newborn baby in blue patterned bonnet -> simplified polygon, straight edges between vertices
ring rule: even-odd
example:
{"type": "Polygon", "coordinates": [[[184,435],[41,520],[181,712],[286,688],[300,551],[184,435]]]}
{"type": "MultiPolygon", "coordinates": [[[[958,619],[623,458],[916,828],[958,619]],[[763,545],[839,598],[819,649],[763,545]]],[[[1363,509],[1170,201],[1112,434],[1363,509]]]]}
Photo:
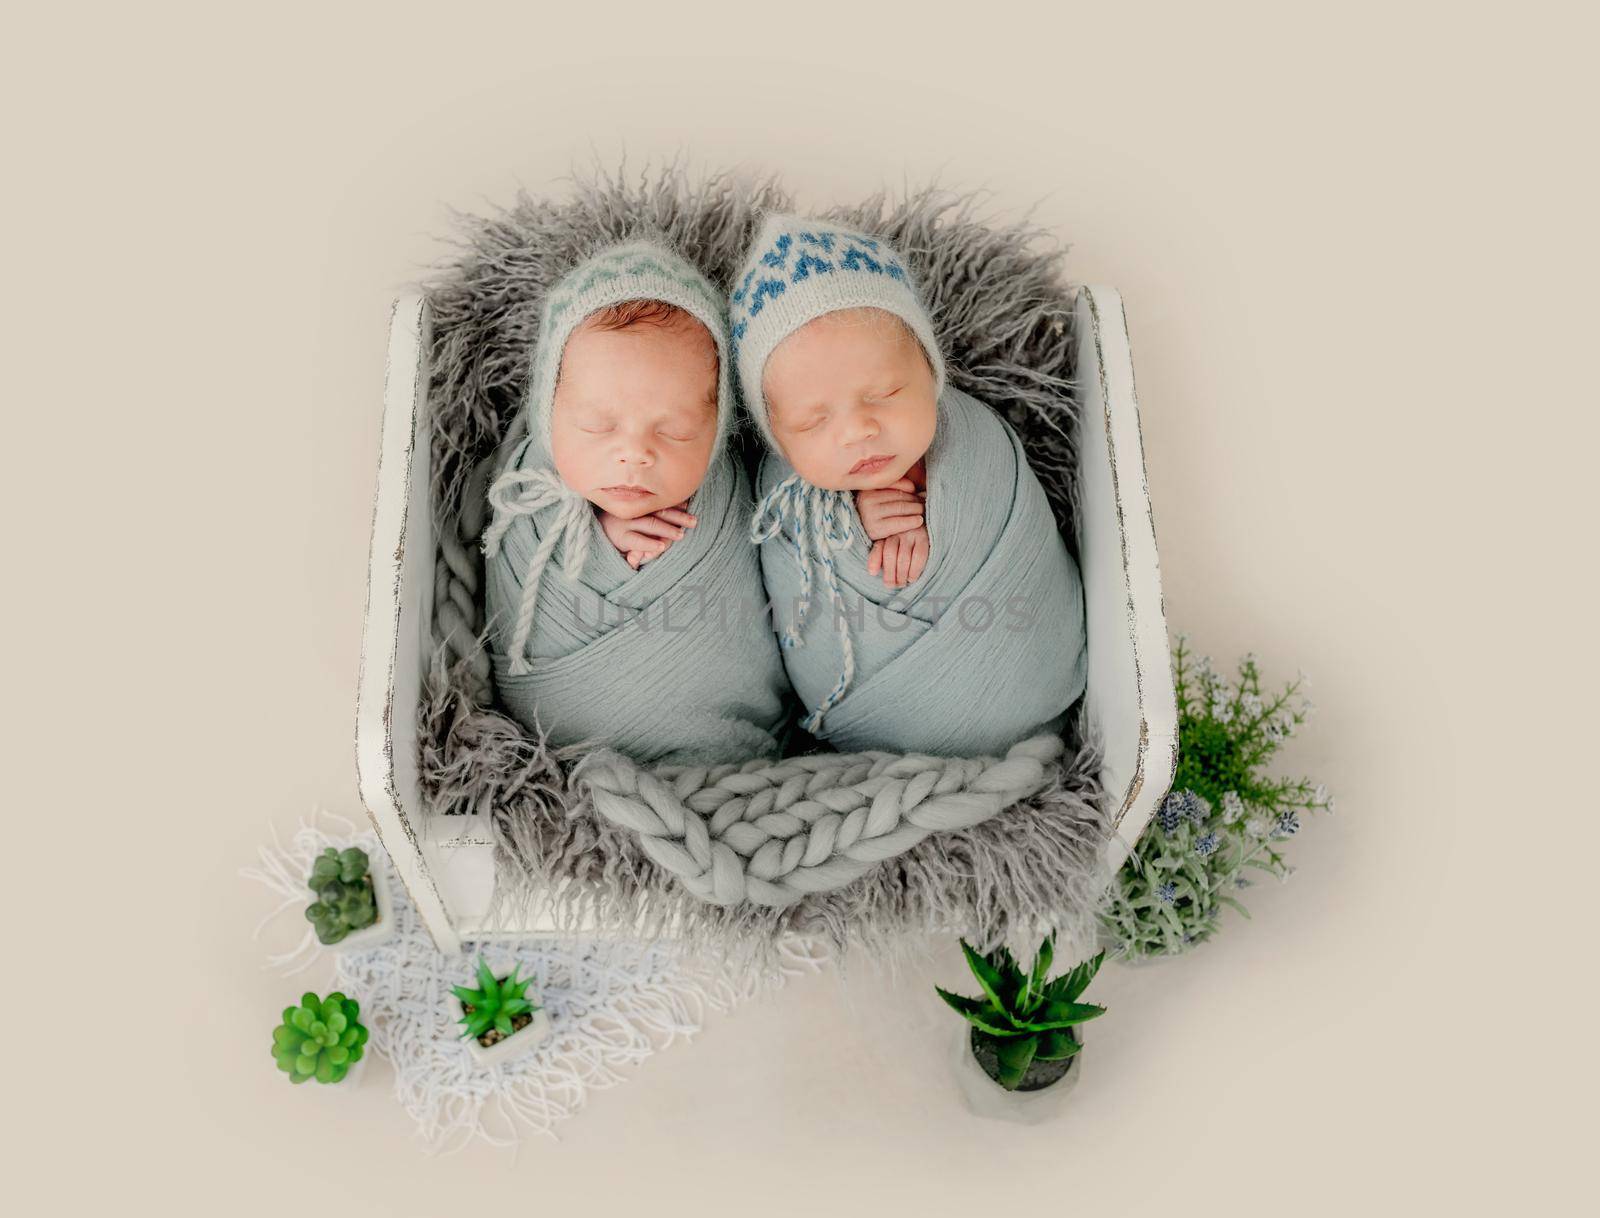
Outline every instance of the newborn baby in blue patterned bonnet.
{"type": "Polygon", "coordinates": [[[1038,730],[1058,730],[1086,684],[1086,643],[1081,578],[1015,432],[992,408],[946,383],[944,359],[907,265],[886,241],[823,222],[773,214],[765,219],[734,285],[729,308],[734,360],[745,406],[769,447],[759,469],[752,530],[789,680],[808,709],[803,727],[842,750],[876,749],[963,757],[997,753],[1038,730]]]}

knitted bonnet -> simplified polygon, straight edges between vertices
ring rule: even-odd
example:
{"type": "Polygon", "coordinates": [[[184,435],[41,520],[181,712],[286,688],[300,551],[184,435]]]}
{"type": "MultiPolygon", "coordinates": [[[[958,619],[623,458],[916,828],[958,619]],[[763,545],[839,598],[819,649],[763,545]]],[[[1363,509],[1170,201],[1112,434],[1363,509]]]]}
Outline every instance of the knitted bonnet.
{"type": "Polygon", "coordinates": [[[573,267],[554,287],[545,300],[530,376],[527,400],[529,431],[548,453],[553,402],[566,342],[586,317],[601,309],[629,300],[660,300],[683,309],[705,326],[715,341],[718,359],[717,436],[713,452],[719,452],[728,434],[733,414],[732,376],[727,340],[726,307],[723,295],[689,262],[658,240],[636,239],[607,246],[573,267]]]}
{"type": "Polygon", "coordinates": [[[736,280],[730,300],[730,335],[745,406],[768,444],[776,449],[761,383],[767,359],[782,340],[801,326],[825,314],[844,309],[876,306],[905,320],[920,341],[933,368],[936,398],[945,387],[945,368],[931,322],[906,265],[886,241],[829,223],[785,214],[769,214],[764,221],[736,280]]]}

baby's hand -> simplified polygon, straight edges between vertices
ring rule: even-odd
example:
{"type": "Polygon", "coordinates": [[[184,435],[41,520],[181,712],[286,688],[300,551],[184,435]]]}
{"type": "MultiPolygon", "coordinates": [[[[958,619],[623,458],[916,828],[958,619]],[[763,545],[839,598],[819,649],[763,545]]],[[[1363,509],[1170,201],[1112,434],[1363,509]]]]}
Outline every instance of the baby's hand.
{"type": "Polygon", "coordinates": [[[920,528],[924,522],[924,495],[918,493],[911,479],[904,478],[887,487],[856,491],[856,505],[869,540],[877,541],[920,528]]]}
{"type": "Polygon", "coordinates": [[[625,519],[603,510],[597,512],[605,536],[634,569],[664,553],[673,542],[685,537],[685,529],[695,527],[698,519],[686,510],[686,502],[632,519],[625,519]]]}
{"type": "Polygon", "coordinates": [[[901,587],[916,580],[925,569],[930,549],[930,537],[925,527],[918,527],[911,531],[899,533],[874,543],[869,552],[867,574],[877,574],[881,571],[888,587],[901,587]]]}

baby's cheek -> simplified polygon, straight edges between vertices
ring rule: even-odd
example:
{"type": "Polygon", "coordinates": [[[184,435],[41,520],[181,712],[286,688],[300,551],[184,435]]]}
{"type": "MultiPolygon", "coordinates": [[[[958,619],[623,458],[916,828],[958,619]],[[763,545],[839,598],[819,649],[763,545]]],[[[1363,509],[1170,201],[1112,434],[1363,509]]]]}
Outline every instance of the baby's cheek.
{"type": "Polygon", "coordinates": [[[596,483],[602,464],[598,451],[599,447],[592,437],[568,434],[554,441],[552,445],[552,459],[558,475],[567,486],[585,492],[596,483]]]}
{"type": "Polygon", "coordinates": [[[820,446],[813,444],[791,444],[785,454],[789,463],[802,478],[815,485],[830,489],[829,483],[837,477],[837,461],[828,461],[825,454],[817,451],[820,446]]]}

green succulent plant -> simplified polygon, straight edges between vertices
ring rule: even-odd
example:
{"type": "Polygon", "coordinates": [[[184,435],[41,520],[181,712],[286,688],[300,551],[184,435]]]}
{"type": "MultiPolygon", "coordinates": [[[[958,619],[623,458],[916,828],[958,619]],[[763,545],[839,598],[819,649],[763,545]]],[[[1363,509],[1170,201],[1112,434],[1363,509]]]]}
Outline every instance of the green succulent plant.
{"type": "Polygon", "coordinates": [[[368,1035],[366,1027],[359,1022],[359,1003],[336,991],[323,998],[310,991],[304,994],[299,1005],[285,1008],[280,1025],[274,1029],[272,1052],[279,1069],[287,1073],[291,1082],[298,1084],[313,1079],[323,1084],[339,1083],[363,1054],[368,1035]]]}
{"type": "Polygon", "coordinates": [[[308,885],[317,898],[306,910],[306,917],[312,924],[318,939],[324,945],[335,945],[352,932],[373,925],[377,918],[375,891],[367,854],[357,846],[339,850],[329,846],[314,862],[308,885]]]}
{"type": "Polygon", "coordinates": [[[455,985],[451,990],[466,1009],[460,1022],[463,1026],[462,1038],[479,1039],[492,1030],[497,1031],[502,1039],[513,1034],[515,1017],[523,1014],[532,1015],[542,1008],[525,995],[533,978],[518,978],[519,964],[506,977],[497,979],[480,955],[477,962],[477,990],[455,985]]]}
{"type": "Polygon", "coordinates": [[[998,1061],[997,1083],[1011,1091],[1017,1088],[1035,1062],[1061,1062],[1077,1053],[1081,1045],[1070,1029],[1104,1013],[1103,1007],[1078,1001],[1104,961],[1104,951],[1054,979],[1046,979],[1053,961],[1054,935],[1043,940],[1030,969],[1025,972],[1005,947],[983,956],[964,940],[960,941],[965,957],[984,994],[981,998],[964,997],[936,987],[939,996],[975,1028],[974,1045],[992,1049],[998,1061]]]}

